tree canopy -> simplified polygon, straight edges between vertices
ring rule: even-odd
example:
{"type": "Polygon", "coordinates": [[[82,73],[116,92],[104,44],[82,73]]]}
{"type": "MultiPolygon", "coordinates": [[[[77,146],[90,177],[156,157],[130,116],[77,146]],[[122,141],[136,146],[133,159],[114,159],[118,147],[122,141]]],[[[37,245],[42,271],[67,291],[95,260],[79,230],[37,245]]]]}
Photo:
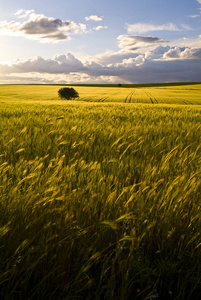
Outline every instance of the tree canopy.
{"type": "Polygon", "coordinates": [[[79,96],[78,92],[73,88],[68,88],[67,87],[59,89],[58,94],[61,99],[65,99],[69,100],[71,99],[78,98],[79,96]]]}

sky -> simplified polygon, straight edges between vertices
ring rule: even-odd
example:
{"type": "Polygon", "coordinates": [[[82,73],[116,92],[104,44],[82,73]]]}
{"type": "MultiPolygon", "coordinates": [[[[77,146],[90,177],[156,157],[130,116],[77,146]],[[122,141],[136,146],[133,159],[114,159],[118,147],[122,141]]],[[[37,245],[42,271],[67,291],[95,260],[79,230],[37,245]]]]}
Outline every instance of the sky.
{"type": "Polygon", "coordinates": [[[25,83],[53,83],[57,84],[90,83],[146,83],[192,81],[201,81],[201,0],[76,0],[0,0],[0,84],[25,83]]]}

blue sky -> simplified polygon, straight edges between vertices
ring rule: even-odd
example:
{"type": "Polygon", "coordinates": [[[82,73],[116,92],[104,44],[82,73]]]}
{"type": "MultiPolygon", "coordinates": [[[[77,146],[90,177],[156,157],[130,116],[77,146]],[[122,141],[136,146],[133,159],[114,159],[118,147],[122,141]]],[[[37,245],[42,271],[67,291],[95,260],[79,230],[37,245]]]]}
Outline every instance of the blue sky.
{"type": "Polygon", "coordinates": [[[0,0],[0,38],[1,42],[0,61],[0,83],[130,83],[184,81],[201,81],[200,75],[201,65],[201,0],[100,0],[70,0],[66,1],[58,0],[29,1],[25,0],[0,0]]]}

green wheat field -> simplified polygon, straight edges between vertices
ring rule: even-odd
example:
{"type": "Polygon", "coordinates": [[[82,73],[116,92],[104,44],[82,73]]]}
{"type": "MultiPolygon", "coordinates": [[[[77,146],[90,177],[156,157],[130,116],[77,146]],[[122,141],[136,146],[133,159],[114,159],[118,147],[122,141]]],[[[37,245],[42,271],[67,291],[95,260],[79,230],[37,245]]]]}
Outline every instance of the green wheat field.
{"type": "Polygon", "coordinates": [[[167,299],[200,299],[201,291],[201,83],[197,84],[176,84],[128,86],[73,86],[81,96],[76,100],[70,101],[59,100],[58,91],[61,86],[49,85],[0,85],[0,300],[34,300],[89,299],[94,300],[167,299]]]}

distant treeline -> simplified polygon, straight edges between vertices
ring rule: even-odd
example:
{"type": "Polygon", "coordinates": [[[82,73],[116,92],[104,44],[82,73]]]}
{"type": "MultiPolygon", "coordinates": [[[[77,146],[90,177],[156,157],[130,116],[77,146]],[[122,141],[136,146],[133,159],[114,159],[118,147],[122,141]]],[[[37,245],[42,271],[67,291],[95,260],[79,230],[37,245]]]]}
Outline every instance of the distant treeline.
{"type": "MultiPolygon", "coordinates": [[[[77,86],[96,87],[117,87],[130,88],[151,87],[155,87],[174,86],[180,86],[196,84],[201,84],[201,82],[170,82],[166,83],[152,83],[134,84],[120,84],[122,83],[116,84],[73,84],[75,83],[69,84],[20,84],[21,85],[40,85],[57,86],[77,86]]],[[[16,85],[15,84],[11,84],[14,85],[16,85]]],[[[18,84],[16,84],[17,85],[20,85],[18,84]]]]}
{"type": "Polygon", "coordinates": [[[179,86],[188,85],[197,84],[201,84],[201,82],[173,82],[169,83],[154,83],[136,84],[70,84],[66,84],[66,86],[76,86],[97,87],[117,87],[130,88],[151,87],[155,87],[172,86],[179,86]]]}

